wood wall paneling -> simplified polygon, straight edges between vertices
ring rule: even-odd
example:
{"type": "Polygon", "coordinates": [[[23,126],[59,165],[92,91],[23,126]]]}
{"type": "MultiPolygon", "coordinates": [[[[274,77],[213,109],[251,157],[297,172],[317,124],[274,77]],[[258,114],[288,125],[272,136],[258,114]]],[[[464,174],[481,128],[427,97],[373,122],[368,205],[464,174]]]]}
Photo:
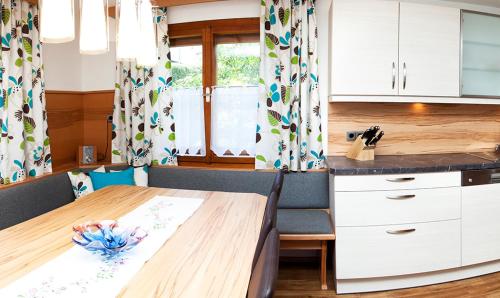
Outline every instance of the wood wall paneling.
{"type": "Polygon", "coordinates": [[[112,115],[114,90],[105,90],[107,91],[84,92],[62,91],[47,91],[46,94],[48,123],[54,171],[73,165],[77,165],[77,150],[80,145],[93,145],[97,147],[98,155],[98,159],[102,159],[99,163],[109,163],[111,159],[111,123],[107,123],[107,116],[112,115]],[[106,144],[108,144],[108,154],[103,160],[106,151],[106,144]]]}
{"type": "Polygon", "coordinates": [[[48,131],[51,144],[51,149],[54,171],[67,165],[76,162],[78,146],[82,144],[83,138],[84,117],[83,110],[82,95],[77,92],[62,92],[46,91],[46,103],[48,127],[48,131]]]}
{"type": "Polygon", "coordinates": [[[344,155],[352,144],[345,139],[347,131],[362,130],[374,125],[379,125],[385,131],[385,135],[378,145],[376,151],[377,155],[388,155],[465,152],[493,151],[496,144],[500,144],[500,105],[433,104],[410,103],[329,103],[328,138],[329,155],[344,155]]]}
{"type": "Polygon", "coordinates": [[[112,123],[108,123],[107,120],[108,116],[113,114],[114,90],[108,90],[106,91],[88,92],[83,94],[83,111],[84,115],[83,134],[83,143],[86,145],[93,145],[97,147],[98,159],[107,162],[111,162],[111,135],[112,123]]]}

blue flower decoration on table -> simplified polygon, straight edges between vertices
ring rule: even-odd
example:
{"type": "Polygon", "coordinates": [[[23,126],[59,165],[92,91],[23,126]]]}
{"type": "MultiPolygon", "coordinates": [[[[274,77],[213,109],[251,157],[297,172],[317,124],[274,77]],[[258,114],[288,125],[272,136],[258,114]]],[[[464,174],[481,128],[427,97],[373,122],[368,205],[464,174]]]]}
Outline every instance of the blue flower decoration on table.
{"type": "Polygon", "coordinates": [[[131,249],[141,242],[148,234],[144,230],[139,227],[121,227],[115,220],[103,220],[105,221],[90,222],[84,223],[73,227],[75,234],[72,239],[74,243],[81,246],[87,250],[100,252],[101,254],[110,256],[115,255],[118,253],[127,251],[131,249]]]}

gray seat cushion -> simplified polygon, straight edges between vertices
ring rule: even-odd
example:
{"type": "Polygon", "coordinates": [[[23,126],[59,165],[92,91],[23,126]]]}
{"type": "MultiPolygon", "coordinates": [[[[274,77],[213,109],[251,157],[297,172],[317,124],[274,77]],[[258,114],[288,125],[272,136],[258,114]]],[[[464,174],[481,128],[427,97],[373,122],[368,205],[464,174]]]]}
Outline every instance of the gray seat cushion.
{"type": "Polygon", "coordinates": [[[313,210],[278,209],[277,220],[277,228],[280,234],[329,234],[333,233],[330,216],[325,210],[313,210]]]}
{"type": "MultiPolygon", "coordinates": [[[[256,193],[267,196],[271,190],[273,180],[276,172],[245,170],[241,171],[237,170],[215,170],[194,168],[156,167],[152,167],[149,171],[149,186],[154,187],[197,190],[256,193]]],[[[278,208],[287,208],[292,209],[311,208],[322,209],[329,208],[329,199],[328,184],[329,180],[327,171],[312,171],[305,173],[289,173],[285,175],[283,188],[279,202],[278,208]]]]}
{"type": "Polygon", "coordinates": [[[40,178],[29,182],[5,188],[0,190],[0,229],[6,228],[53,210],[74,201],[75,199],[70,181],[66,173],[62,173],[40,178]]]}

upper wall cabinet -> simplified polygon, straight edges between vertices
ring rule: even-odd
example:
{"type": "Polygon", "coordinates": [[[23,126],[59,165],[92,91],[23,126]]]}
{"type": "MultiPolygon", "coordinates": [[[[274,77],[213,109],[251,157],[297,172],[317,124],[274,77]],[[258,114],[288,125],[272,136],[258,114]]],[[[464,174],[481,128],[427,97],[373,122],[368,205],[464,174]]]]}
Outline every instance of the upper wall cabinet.
{"type": "Polygon", "coordinates": [[[331,47],[331,93],[339,95],[398,95],[398,33],[399,3],[395,1],[361,1],[343,0],[333,2],[334,7],[331,11],[332,30],[331,47]]]}
{"type": "Polygon", "coordinates": [[[400,8],[399,62],[400,66],[399,71],[400,82],[399,95],[427,96],[460,96],[460,19],[461,14],[460,9],[419,4],[402,2],[400,8]]]}
{"type": "Polygon", "coordinates": [[[333,0],[331,14],[331,78],[330,95],[400,95],[423,96],[460,96],[460,9],[395,1],[351,0],[333,0]]]}
{"type": "Polygon", "coordinates": [[[462,31],[463,37],[462,72],[462,95],[467,96],[500,96],[500,16],[495,16],[470,12],[463,12],[463,27],[462,31]]]}

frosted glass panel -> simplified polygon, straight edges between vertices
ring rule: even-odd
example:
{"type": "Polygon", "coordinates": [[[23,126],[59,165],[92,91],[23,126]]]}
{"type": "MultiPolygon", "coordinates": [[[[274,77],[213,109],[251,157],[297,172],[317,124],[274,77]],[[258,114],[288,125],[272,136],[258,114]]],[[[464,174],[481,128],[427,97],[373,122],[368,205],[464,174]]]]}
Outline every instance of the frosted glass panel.
{"type": "Polygon", "coordinates": [[[495,96],[500,96],[500,17],[464,12],[463,35],[463,49],[462,72],[462,95],[495,96]]]}

